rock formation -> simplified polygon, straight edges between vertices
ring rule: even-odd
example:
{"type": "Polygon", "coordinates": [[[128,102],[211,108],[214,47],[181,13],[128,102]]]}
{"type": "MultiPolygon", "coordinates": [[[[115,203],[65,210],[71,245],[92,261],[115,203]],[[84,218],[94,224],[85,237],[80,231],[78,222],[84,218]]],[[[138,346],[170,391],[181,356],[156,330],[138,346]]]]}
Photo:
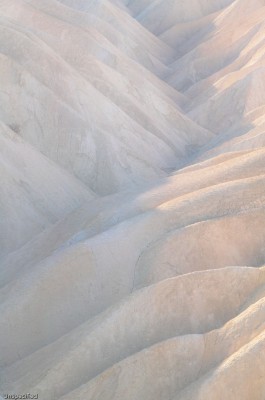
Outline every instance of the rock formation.
{"type": "Polygon", "coordinates": [[[0,0],[0,167],[1,185],[0,210],[0,394],[38,394],[40,400],[265,400],[265,38],[265,0],[152,0],[0,0]]]}

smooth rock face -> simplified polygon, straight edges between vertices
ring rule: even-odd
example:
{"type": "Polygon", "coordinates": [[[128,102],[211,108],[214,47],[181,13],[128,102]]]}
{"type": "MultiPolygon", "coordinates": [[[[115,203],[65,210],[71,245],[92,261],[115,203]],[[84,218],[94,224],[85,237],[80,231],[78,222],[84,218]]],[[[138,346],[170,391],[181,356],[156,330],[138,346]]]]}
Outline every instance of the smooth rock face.
{"type": "Polygon", "coordinates": [[[38,394],[40,400],[265,400],[265,394],[265,21],[265,0],[155,0],[0,0],[0,364],[0,398],[8,394],[38,394]]]}

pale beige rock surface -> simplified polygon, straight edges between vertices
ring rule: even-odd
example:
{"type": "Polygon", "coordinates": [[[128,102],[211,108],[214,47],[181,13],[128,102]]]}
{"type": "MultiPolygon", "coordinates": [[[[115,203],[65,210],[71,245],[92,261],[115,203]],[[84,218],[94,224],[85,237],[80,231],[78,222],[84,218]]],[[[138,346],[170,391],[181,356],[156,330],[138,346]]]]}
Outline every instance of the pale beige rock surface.
{"type": "Polygon", "coordinates": [[[189,0],[0,0],[0,309],[0,394],[37,394],[43,400],[265,400],[265,42],[264,38],[265,0],[189,0]]]}

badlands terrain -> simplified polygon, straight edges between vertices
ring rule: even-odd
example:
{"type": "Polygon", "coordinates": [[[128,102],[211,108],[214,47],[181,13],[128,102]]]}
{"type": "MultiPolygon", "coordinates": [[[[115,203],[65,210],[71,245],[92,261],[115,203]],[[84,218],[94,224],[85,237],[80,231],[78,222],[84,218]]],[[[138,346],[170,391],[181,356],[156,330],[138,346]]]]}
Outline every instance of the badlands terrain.
{"type": "Polygon", "coordinates": [[[38,394],[40,400],[265,400],[265,0],[0,0],[0,285],[0,394],[38,394]]]}

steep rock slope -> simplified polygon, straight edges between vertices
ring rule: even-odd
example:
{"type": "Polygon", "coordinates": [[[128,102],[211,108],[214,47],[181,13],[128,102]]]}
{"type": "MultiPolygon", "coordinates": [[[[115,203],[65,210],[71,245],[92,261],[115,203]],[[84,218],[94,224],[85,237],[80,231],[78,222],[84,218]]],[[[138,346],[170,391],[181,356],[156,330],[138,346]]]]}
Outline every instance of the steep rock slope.
{"type": "Polygon", "coordinates": [[[95,195],[79,181],[42,155],[20,138],[18,134],[13,131],[1,123],[0,128],[1,132],[0,139],[1,155],[0,159],[1,171],[1,240],[0,244],[2,256],[24,244],[41,231],[54,223],[82,204],[95,198],[95,195]]]}
{"type": "MultiPolygon", "coordinates": [[[[93,190],[101,194],[108,194],[132,184],[143,183],[165,175],[165,171],[173,168],[194,150],[209,140],[213,136],[210,132],[199,126],[184,115],[178,106],[178,102],[182,103],[182,96],[148,71],[136,61],[142,58],[141,54],[134,60],[121,51],[119,44],[115,45],[100,32],[97,22],[90,18],[83,18],[78,26],[80,13],[53,0],[46,2],[15,0],[10,4],[3,2],[1,26],[2,37],[1,48],[4,80],[3,101],[5,105],[0,116],[6,124],[17,126],[22,136],[45,155],[73,173],[93,190]],[[14,96],[18,99],[15,107],[13,100],[14,96]]],[[[172,53],[165,44],[151,36],[167,52],[172,53]]],[[[139,29],[137,22],[134,22],[135,30],[139,29]]],[[[126,31],[118,34],[128,36],[126,31]]],[[[136,47],[132,43],[130,48],[136,47]]]]}

